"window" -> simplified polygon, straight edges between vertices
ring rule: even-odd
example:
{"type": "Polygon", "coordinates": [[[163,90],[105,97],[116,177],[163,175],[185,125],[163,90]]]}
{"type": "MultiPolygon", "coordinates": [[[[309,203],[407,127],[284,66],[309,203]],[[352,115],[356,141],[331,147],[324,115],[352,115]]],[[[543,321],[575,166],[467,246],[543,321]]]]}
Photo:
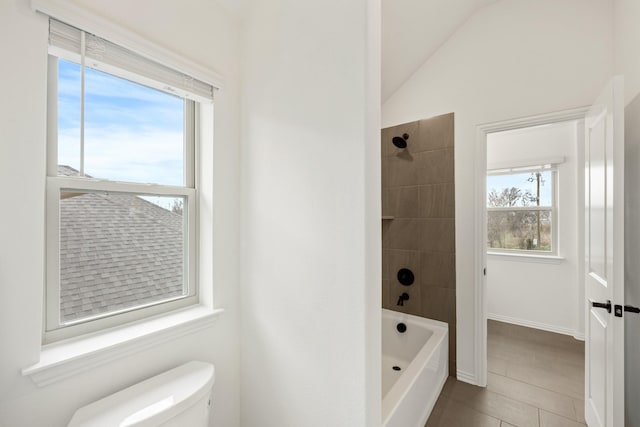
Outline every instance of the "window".
{"type": "Polygon", "coordinates": [[[487,177],[487,246],[491,251],[514,252],[531,252],[551,254],[557,254],[556,234],[556,211],[555,192],[556,170],[549,165],[532,168],[525,168],[490,171],[487,177]]]}
{"type": "Polygon", "coordinates": [[[198,301],[197,258],[196,112],[200,102],[213,100],[213,87],[83,31],[51,19],[50,26],[48,97],[47,233],[46,324],[44,340],[48,342],[98,330],[193,304],[198,301]]]}

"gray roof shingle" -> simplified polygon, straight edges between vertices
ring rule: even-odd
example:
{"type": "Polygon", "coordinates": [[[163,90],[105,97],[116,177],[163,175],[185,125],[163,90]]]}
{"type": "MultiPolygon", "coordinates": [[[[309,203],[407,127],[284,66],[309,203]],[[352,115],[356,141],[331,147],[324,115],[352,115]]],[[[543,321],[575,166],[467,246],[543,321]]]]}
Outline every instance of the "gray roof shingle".
{"type": "MultiPolygon", "coordinates": [[[[149,303],[183,294],[183,216],[134,195],[119,193],[96,193],[87,192],[60,199],[60,306],[62,322],[67,322],[149,303]]],[[[70,176],[79,175],[76,170],[67,166],[59,166],[59,175],[70,176]]]]}

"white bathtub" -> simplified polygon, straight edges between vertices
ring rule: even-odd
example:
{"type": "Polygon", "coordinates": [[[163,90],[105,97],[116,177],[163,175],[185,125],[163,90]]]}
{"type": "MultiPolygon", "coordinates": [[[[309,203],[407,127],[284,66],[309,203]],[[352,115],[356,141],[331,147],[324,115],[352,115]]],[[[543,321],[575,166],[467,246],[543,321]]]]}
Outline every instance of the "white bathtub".
{"type": "Polygon", "coordinates": [[[382,427],[423,427],[428,418],[448,376],[448,325],[442,322],[388,310],[382,308],[382,427]],[[398,323],[404,323],[408,329],[403,333],[397,332],[398,323]],[[392,368],[399,367],[399,371],[392,368]]]}

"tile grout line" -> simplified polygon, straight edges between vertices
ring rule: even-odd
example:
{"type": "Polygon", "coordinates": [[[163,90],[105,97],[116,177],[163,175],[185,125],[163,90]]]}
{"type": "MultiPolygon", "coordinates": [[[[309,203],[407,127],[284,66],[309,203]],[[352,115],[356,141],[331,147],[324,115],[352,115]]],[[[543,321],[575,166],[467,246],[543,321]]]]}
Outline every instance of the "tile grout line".
{"type": "MultiPolygon", "coordinates": [[[[544,411],[548,412],[565,420],[581,425],[586,426],[586,424],[581,422],[582,421],[573,420],[564,416],[550,412],[551,411],[544,410],[544,411]]],[[[540,409],[542,410],[544,409],[540,409]]]]}
{"type": "Polygon", "coordinates": [[[502,393],[498,391],[493,390],[489,390],[487,385],[487,390],[504,397],[507,397],[513,400],[533,406],[537,407],[539,410],[543,410],[548,412],[579,423],[581,422],[578,418],[573,400],[580,400],[576,398],[557,391],[538,386],[533,384],[529,383],[507,376],[497,373],[489,371],[493,374],[519,383],[542,390],[553,393],[558,394],[569,399],[571,399],[573,408],[574,415],[573,419],[569,418],[564,415],[560,414],[549,409],[544,409],[537,406],[518,399],[518,398],[508,395],[502,393]]]}
{"type": "MultiPolygon", "coordinates": [[[[563,420],[580,425],[584,425],[578,415],[578,410],[576,406],[576,402],[580,402],[584,397],[577,397],[571,394],[544,386],[530,383],[523,379],[511,376],[514,368],[523,364],[521,359],[518,363],[518,352],[509,357],[508,347],[506,349],[508,353],[491,356],[495,359],[499,359],[500,365],[504,364],[503,369],[499,369],[499,372],[488,369],[488,372],[498,378],[510,381],[519,386],[529,387],[534,391],[551,394],[549,397],[553,399],[553,395],[566,400],[571,403],[571,411],[561,414],[552,409],[543,409],[537,404],[533,405],[537,410],[537,425],[542,426],[542,410],[550,414],[563,420]]],[[[552,343],[548,345],[550,351],[554,353],[559,352],[558,360],[574,365],[573,360],[561,356],[571,353],[572,347],[563,345],[564,339],[556,345],[552,343]]],[[[501,342],[507,343],[514,340],[518,341],[520,337],[515,337],[508,333],[493,333],[499,339],[492,344],[499,346],[501,342]]],[[[531,404],[519,399],[515,396],[505,394],[504,390],[491,390],[492,392],[525,404],[531,404]]],[[[528,343],[530,340],[523,340],[523,343],[528,343]]],[[[566,379],[572,382],[572,378],[567,377],[566,379]]],[[[575,367],[580,367],[578,363],[575,367]]]]}
{"type": "MultiPolygon", "coordinates": [[[[502,423],[503,420],[505,423],[512,424],[508,421],[504,420],[496,414],[491,414],[487,412],[484,408],[476,408],[472,406],[468,405],[466,401],[456,397],[452,394],[448,397],[454,400],[460,404],[476,412],[480,413],[484,415],[498,420],[502,423]]],[[[488,392],[493,393],[514,402],[520,403],[528,406],[535,409],[539,414],[539,409],[537,406],[529,404],[507,396],[491,391],[488,391],[485,387],[483,392],[488,392]]]]}
{"type": "Polygon", "coordinates": [[[571,395],[569,395],[565,393],[559,392],[555,390],[537,385],[525,382],[516,378],[508,376],[505,377],[508,378],[512,380],[521,382],[532,386],[537,387],[543,390],[551,392],[562,395],[562,396],[577,400],[583,400],[583,397],[578,397],[571,395]]]}
{"type": "Polygon", "coordinates": [[[548,391],[559,394],[566,397],[573,399],[579,400],[583,400],[584,396],[580,398],[564,393],[541,386],[529,383],[516,378],[509,375],[509,370],[510,366],[513,362],[509,359],[499,358],[507,363],[506,375],[502,375],[498,373],[493,372],[494,374],[503,376],[512,380],[516,381],[536,387],[548,391]]]}

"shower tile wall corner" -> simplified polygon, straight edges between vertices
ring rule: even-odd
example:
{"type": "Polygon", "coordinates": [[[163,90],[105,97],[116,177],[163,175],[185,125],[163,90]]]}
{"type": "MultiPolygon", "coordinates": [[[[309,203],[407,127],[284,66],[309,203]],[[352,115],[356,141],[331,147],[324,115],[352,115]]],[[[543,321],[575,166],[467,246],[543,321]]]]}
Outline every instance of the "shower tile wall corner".
{"type": "Polygon", "coordinates": [[[449,371],[451,376],[456,374],[456,289],[455,256],[455,198],[454,175],[454,113],[444,115],[383,129],[381,141],[382,165],[382,215],[394,218],[382,220],[383,263],[382,294],[384,308],[447,322],[449,326],[450,339],[449,352],[449,371]],[[399,268],[410,268],[415,276],[415,283],[407,288],[399,283],[396,276],[399,268]],[[392,142],[393,137],[408,134],[407,149],[396,148],[392,142]],[[402,306],[397,306],[397,300],[404,291],[411,296],[402,306]]]}

